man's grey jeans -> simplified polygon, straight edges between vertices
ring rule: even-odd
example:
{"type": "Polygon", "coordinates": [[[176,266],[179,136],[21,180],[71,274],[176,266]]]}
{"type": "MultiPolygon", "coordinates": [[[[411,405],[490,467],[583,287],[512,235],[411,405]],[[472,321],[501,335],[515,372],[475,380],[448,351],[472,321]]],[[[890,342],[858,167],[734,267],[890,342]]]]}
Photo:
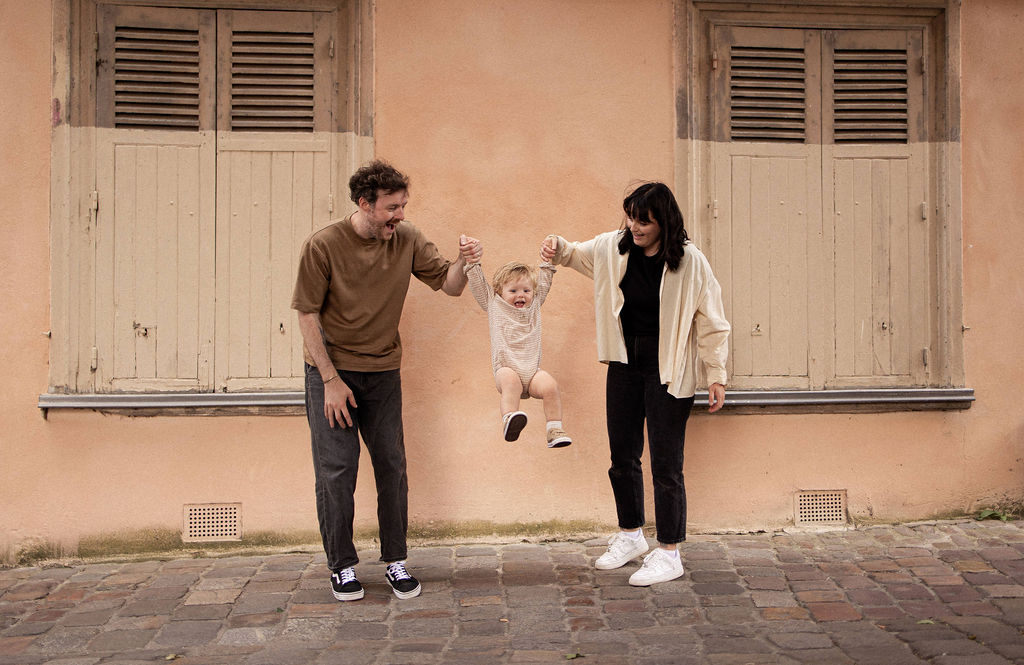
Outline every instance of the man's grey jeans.
{"type": "Polygon", "coordinates": [[[407,558],[408,488],[402,417],[401,370],[374,372],[339,371],[340,376],[353,392],[357,407],[348,407],[354,423],[352,427],[330,426],[324,414],[324,385],[318,370],[307,364],[305,368],[306,409],[311,435],[317,510],[320,530],[329,568],[334,571],[355,565],[359,561],[353,542],[354,497],[360,453],[360,434],[368,450],[377,486],[377,510],[382,562],[390,562],[407,558]]]}

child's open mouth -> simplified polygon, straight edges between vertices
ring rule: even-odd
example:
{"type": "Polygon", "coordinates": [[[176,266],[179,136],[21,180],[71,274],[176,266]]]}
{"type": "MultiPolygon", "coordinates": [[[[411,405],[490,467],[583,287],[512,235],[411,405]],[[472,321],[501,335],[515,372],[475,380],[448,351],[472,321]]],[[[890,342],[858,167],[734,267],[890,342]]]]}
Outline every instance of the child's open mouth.
{"type": "Polygon", "coordinates": [[[526,301],[522,299],[518,299],[514,302],[514,306],[517,308],[524,308],[526,305],[526,301]]]}

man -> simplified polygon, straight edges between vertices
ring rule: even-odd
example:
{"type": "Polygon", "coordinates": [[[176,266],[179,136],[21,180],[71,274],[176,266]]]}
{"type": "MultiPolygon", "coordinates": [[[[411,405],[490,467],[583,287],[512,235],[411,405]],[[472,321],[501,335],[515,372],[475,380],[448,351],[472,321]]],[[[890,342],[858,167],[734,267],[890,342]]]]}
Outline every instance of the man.
{"type": "Polygon", "coordinates": [[[335,598],[342,601],[358,600],[365,594],[353,571],[358,559],[352,540],[354,501],[361,435],[369,453],[376,481],[381,558],[387,565],[386,577],[398,599],[413,598],[422,591],[419,582],[406,570],[407,496],[408,489],[403,432],[400,369],[401,345],[398,327],[411,276],[452,296],[459,296],[468,282],[463,269],[467,260],[477,260],[482,252],[479,242],[471,238],[462,243],[457,261],[447,260],[412,224],[404,221],[409,182],[406,176],[385,162],[375,161],[355,172],[349,183],[351,198],[358,208],[353,214],[312,234],[303,245],[292,302],[304,341],[306,408],[311,434],[318,518],[335,598]]]}

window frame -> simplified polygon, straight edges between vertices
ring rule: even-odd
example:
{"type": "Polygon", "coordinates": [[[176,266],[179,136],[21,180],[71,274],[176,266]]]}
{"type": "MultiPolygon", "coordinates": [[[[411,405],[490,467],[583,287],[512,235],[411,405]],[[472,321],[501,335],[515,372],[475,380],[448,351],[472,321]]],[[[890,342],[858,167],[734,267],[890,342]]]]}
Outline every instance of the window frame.
{"type": "MultiPolygon", "coordinates": [[[[43,410],[82,398],[101,397],[92,378],[97,360],[95,343],[94,286],[99,267],[95,261],[97,153],[97,87],[96,64],[99,37],[94,27],[101,6],[136,6],[163,8],[327,12],[334,17],[336,40],[332,70],[337,84],[330,94],[335,113],[328,131],[345,139],[337,139],[341,154],[335,156],[335,191],[344,191],[343,175],[372,156],[372,6],[364,0],[258,0],[211,2],[192,0],[53,0],[53,128],[51,140],[50,289],[51,322],[48,391],[38,402],[43,410]]],[[[174,395],[173,388],[157,386],[134,394],[143,405],[146,397],[174,395]]],[[[274,401],[250,400],[262,404],[274,401]]]]}

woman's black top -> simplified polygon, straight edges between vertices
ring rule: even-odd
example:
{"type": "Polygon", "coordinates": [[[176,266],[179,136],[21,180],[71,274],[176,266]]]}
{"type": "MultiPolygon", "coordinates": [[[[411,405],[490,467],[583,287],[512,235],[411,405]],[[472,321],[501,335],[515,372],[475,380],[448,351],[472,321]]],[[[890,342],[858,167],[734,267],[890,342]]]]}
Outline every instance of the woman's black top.
{"type": "Polygon", "coordinates": [[[659,336],[660,286],[665,263],[657,258],[645,256],[642,248],[634,246],[630,250],[625,274],[619,285],[623,292],[625,301],[620,316],[624,334],[628,336],[659,336]]]}

